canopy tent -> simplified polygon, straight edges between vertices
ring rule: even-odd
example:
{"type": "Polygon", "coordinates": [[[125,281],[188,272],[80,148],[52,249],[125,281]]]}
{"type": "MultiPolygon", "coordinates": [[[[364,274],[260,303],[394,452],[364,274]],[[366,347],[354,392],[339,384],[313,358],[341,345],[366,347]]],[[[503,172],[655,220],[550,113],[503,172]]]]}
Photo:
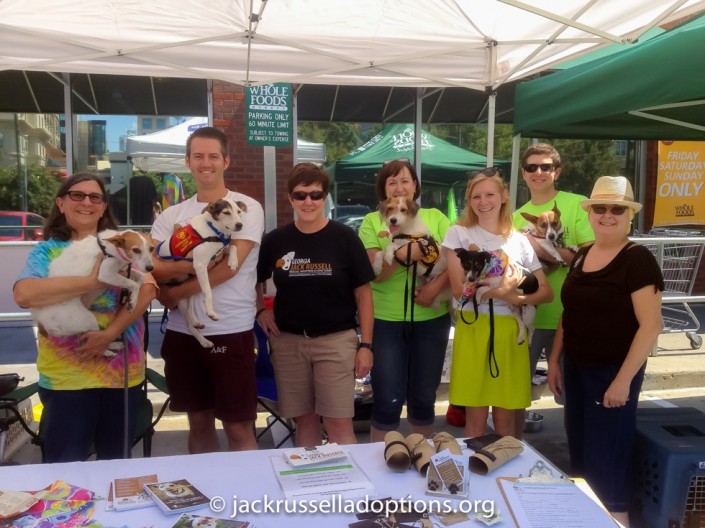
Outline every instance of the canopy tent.
{"type": "MultiPolygon", "coordinates": [[[[384,161],[405,158],[414,163],[415,134],[413,124],[394,124],[387,127],[356,150],[335,162],[328,169],[334,184],[334,194],[338,193],[336,203],[361,203],[374,208],[377,203],[375,188],[376,175],[384,161]]],[[[447,198],[447,190],[455,184],[460,184],[464,191],[468,171],[483,169],[488,166],[486,156],[458,147],[427,132],[422,130],[421,144],[422,189],[425,193],[421,200],[426,205],[443,206],[447,198]],[[438,194],[434,197],[430,196],[431,191],[438,194]]],[[[493,165],[507,165],[503,160],[494,160],[493,165]]]]}
{"type": "Polygon", "coordinates": [[[705,39],[705,16],[701,16],[680,26],[617,53],[539,79],[519,84],[516,89],[515,112],[515,133],[525,136],[560,138],[580,138],[701,140],[705,138],[705,55],[702,50],[705,39]]]}
{"type": "MultiPolygon", "coordinates": [[[[215,79],[246,85],[280,82],[339,85],[429,87],[456,86],[492,93],[502,84],[543,71],[562,61],[608,43],[634,39],[649,28],[705,9],[705,0],[523,0],[436,0],[428,3],[415,0],[278,0],[272,3],[265,0],[182,0],[176,10],[171,0],[114,4],[113,0],[86,2],[79,0],[4,0],[0,5],[0,70],[120,74],[161,77],[183,77],[215,79]]],[[[489,98],[488,134],[493,137],[495,99],[489,98]]],[[[493,141],[488,141],[488,157],[493,157],[493,141]]]]}
{"type": "Polygon", "coordinates": [[[462,86],[481,90],[546,69],[552,64],[599,45],[634,37],[654,25],[705,9],[703,0],[528,0],[437,0],[433,2],[361,0],[279,0],[271,3],[264,0],[182,0],[175,10],[172,0],[116,3],[112,0],[64,0],[4,0],[0,5],[0,69],[220,79],[239,84],[280,82],[346,85],[409,86],[462,86]]]}
{"type": "MultiPolygon", "coordinates": [[[[184,163],[186,140],[193,131],[208,125],[208,118],[202,117],[195,117],[170,128],[149,134],[138,136],[129,136],[126,140],[126,151],[134,166],[143,171],[164,172],[189,172],[184,163]]],[[[300,162],[307,161],[319,164],[326,163],[326,152],[325,145],[320,143],[312,143],[298,138],[297,143],[297,157],[300,162]]]]}

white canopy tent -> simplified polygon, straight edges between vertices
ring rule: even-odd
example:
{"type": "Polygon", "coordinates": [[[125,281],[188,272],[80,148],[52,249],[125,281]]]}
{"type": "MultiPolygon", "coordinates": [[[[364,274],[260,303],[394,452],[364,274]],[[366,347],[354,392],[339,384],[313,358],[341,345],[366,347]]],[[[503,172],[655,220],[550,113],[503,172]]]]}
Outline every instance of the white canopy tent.
{"type": "MultiPolygon", "coordinates": [[[[186,141],[189,135],[197,129],[208,125],[208,117],[194,117],[175,126],[149,134],[136,136],[129,136],[126,140],[126,150],[127,156],[134,166],[143,171],[164,172],[189,172],[184,163],[186,141]]],[[[326,150],[324,144],[297,139],[296,155],[299,162],[311,162],[323,165],[326,161],[326,150]]]]}
{"type": "MultiPolygon", "coordinates": [[[[419,87],[419,100],[425,87],[456,86],[491,92],[507,81],[523,78],[607,43],[628,43],[652,27],[705,9],[705,0],[436,0],[427,3],[416,0],[215,0],[180,0],[177,9],[171,0],[84,1],[80,0],[4,0],[0,4],[0,69],[220,79],[244,85],[278,82],[348,85],[419,87]]],[[[490,98],[489,134],[493,137],[494,113],[490,98]]],[[[491,140],[487,158],[494,158],[491,140]]]]}

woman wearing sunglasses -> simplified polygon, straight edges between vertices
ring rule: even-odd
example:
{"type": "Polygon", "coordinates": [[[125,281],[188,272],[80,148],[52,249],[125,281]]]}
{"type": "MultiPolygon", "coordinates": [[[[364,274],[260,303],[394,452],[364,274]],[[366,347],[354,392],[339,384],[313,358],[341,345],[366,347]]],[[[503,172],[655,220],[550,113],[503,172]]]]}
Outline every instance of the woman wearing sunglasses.
{"type": "MultiPolygon", "coordinates": [[[[375,362],[371,378],[374,398],[371,429],[371,441],[382,441],[386,432],[398,429],[403,406],[407,404],[407,419],[412,432],[430,436],[434,425],[436,392],[440,383],[450,326],[447,302],[442,302],[439,309],[433,309],[431,305],[438,294],[448,287],[447,271],[426,285],[411,290],[412,272],[406,264],[425,258],[420,243],[415,241],[397,250],[396,259],[391,265],[384,263],[381,273],[372,284],[374,303],[375,362]]],[[[377,196],[380,202],[388,198],[405,197],[415,200],[419,198],[421,190],[416,170],[406,158],[386,162],[378,173],[376,183],[377,196]]],[[[391,241],[384,233],[389,229],[379,212],[372,212],[364,218],[359,233],[369,256],[370,262],[374,262],[377,253],[384,250],[391,241]]],[[[420,208],[418,214],[425,224],[436,243],[440,244],[450,224],[448,218],[437,209],[420,208]]]]}
{"type": "Polygon", "coordinates": [[[123,452],[124,360],[128,360],[129,411],[128,438],[133,439],[137,413],[137,404],[145,374],[144,327],[143,314],[156,294],[156,286],[150,274],[146,274],[134,310],[130,313],[120,302],[121,288],[107,286],[98,280],[99,260],[90,276],[48,277],[49,265],[73,242],[95,234],[105,229],[116,229],[116,223],[107,203],[105,187],[100,177],[87,173],[78,173],[65,180],[59,188],[43,232],[44,240],[33,248],[13,290],[15,301],[20,306],[29,308],[47,306],[78,296],[91,298],[89,308],[96,318],[101,330],[87,332],[79,336],[59,337],[48,335],[40,326],[38,340],[39,395],[44,407],[42,422],[45,462],[65,462],[86,460],[93,445],[98,459],[122,458],[123,452]],[[124,350],[111,359],[103,356],[107,345],[123,335],[124,350]]]}
{"type": "Polygon", "coordinates": [[[375,277],[361,242],[350,228],[326,218],[324,206],[329,187],[329,178],[325,170],[311,163],[300,163],[293,168],[288,181],[289,201],[295,213],[294,222],[269,233],[263,238],[258,263],[258,307],[256,319],[269,337],[281,415],[296,420],[296,444],[300,447],[321,445],[320,424],[322,417],[329,442],[348,444],[356,442],[352,424],[355,380],[368,374],[372,365],[372,346],[373,314],[370,282],[375,277]],[[276,287],[273,312],[265,309],[262,284],[271,277],[276,287]],[[360,332],[358,340],[358,318],[360,332]]]}
{"type": "Polygon", "coordinates": [[[548,380],[550,389],[557,395],[565,394],[566,427],[573,476],[584,476],[605,506],[624,526],[628,526],[628,508],[632,487],[630,481],[630,463],[636,426],[636,411],[647,358],[654,346],[661,331],[661,299],[664,286],[661,270],[648,248],[628,241],[632,218],[643,207],[634,200],[631,184],[623,176],[603,176],[597,180],[590,198],[581,202],[595,235],[595,243],[579,250],[572,263],[561,293],[563,310],[549,362],[548,380]],[[558,361],[564,355],[564,372],[562,376],[558,361]]]}

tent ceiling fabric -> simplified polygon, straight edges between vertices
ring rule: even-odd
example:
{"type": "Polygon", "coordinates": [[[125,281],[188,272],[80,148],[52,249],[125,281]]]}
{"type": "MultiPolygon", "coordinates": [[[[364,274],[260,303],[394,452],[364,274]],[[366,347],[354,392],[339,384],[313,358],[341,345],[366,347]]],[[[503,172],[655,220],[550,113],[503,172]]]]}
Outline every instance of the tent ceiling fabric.
{"type": "MultiPolygon", "coordinates": [[[[416,89],[407,87],[349,86],[333,86],[313,84],[306,84],[301,86],[297,92],[298,118],[302,121],[409,123],[415,120],[416,89]]],[[[422,123],[480,123],[488,121],[488,104],[489,94],[464,88],[422,88],[422,123]]],[[[501,86],[497,91],[495,120],[499,123],[512,123],[515,85],[515,81],[501,86]]]]}
{"type": "Polygon", "coordinates": [[[705,40],[705,16],[701,16],[682,25],[623,51],[543,78],[521,84],[516,89],[515,132],[526,136],[545,137],[676,140],[702,140],[705,136],[705,55],[702,51],[705,40]]]}
{"type": "MultiPolygon", "coordinates": [[[[71,74],[73,113],[78,114],[126,115],[208,115],[207,81],[203,79],[156,78],[127,75],[105,75],[71,74]]],[[[61,73],[7,70],[0,72],[0,112],[64,113],[64,84],[61,73]]]]}
{"type": "Polygon", "coordinates": [[[604,44],[635,37],[652,26],[705,9],[704,0],[570,0],[436,0],[422,3],[417,0],[253,0],[255,16],[250,13],[250,0],[182,0],[175,5],[172,0],[136,1],[84,0],[3,0],[0,4],[0,70],[41,71],[219,79],[239,84],[282,82],[337,85],[417,87],[452,86],[483,90],[542,71],[561,61],[604,44]]]}

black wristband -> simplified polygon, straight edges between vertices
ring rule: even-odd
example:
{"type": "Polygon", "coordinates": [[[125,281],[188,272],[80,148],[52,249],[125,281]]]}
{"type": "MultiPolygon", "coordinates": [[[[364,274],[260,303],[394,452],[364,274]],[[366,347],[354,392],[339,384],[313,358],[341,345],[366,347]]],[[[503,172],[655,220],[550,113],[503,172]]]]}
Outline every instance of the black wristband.
{"type": "Polygon", "coordinates": [[[371,352],[373,351],[373,347],[371,343],[368,343],[362,342],[358,344],[358,350],[361,348],[366,348],[370,350],[371,352]]]}
{"type": "Polygon", "coordinates": [[[262,312],[266,311],[266,308],[262,308],[258,310],[257,311],[255,316],[255,320],[257,320],[259,316],[262,312]]]}

